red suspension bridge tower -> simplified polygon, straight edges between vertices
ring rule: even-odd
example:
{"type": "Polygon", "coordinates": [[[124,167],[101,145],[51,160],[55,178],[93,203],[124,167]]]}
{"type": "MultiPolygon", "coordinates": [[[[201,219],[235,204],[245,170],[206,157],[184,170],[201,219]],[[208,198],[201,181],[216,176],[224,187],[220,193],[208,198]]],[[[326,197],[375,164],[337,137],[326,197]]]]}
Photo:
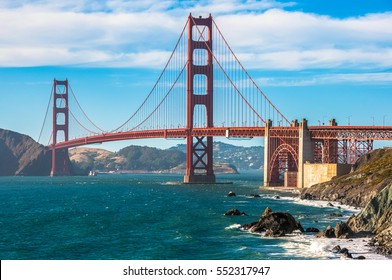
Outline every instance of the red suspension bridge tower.
{"type": "Polygon", "coordinates": [[[62,81],[54,80],[53,87],[53,117],[52,140],[52,163],[51,176],[70,176],[70,166],[68,154],[68,148],[56,149],[56,145],[58,141],[58,137],[62,135],[58,132],[63,133],[63,141],[69,141],[69,117],[68,94],[68,80],[62,81]]]}
{"type": "Polygon", "coordinates": [[[212,19],[211,15],[207,18],[195,18],[190,15],[188,21],[188,53],[187,76],[187,112],[186,127],[188,132],[187,139],[186,158],[186,172],[184,179],[184,183],[215,183],[215,177],[213,167],[213,137],[209,136],[193,136],[192,132],[194,124],[194,118],[195,106],[200,105],[205,107],[206,117],[206,128],[213,128],[213,83],[212,30],[212,19]],[[205,79],[201,79],[205,82],[205,92],[195,92],[194,87],[194,80],[196,75],[204,75],[205,79]],[[199,63],[196,65],[194,59],[195,52],[203,53],[205,64],[199,63]]]}

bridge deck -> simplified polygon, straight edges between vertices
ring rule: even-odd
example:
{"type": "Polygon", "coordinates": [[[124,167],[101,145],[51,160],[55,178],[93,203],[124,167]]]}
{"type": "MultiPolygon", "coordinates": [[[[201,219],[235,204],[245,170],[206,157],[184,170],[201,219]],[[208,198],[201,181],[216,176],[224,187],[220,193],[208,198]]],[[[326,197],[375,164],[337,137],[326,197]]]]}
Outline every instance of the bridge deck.
{"type": "MultiPolygon", "coordinates": [[[[69,148],[84,145],[115,141],[154,138],[175,139],[186,138],[190,131],[182,127],[177,129],[148,130],[111,133],[107,133],[74,139],[64,142],[60,142],[56,144],[56,149],[65,148],[69,148]]],[[[331,139],[342,140],[346,139],[367,140],[392,140],[392,126],[310,126],[309,129],[313,139],[331,139]]],[[[265,127],[216,127],[212,128],[193,128],[190,136],[204,136],[242,138],[264,137],[265,133],[265,127]]],[[[298,127],[278,127],[270,127],[271,137],[294,138],[298,138],[298,127]]],[[[53,149],[52,144],[49,148],[53,149]]]]}

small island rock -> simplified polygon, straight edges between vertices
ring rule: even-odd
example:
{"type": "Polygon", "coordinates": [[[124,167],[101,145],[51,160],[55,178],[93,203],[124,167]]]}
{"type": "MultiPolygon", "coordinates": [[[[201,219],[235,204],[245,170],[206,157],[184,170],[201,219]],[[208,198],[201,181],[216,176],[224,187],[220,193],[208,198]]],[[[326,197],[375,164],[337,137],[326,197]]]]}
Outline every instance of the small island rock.
{"type": "Polygon", "coordinates": [[[273,212],[268,206],[264,211],[260,218],[257,222],[249,223],[251,224],[246,224],[241,226],[243,229],[258,233],[265,232],[265,236],[277,237],[282,236],[286,234],[291,233],[295,230],[299,230],[304,233],[304,230],[299,222],[295,220],[295,218],[290,214],[286,212],[273,212]]]}
{"type": "Polygon", "coordinates": [[[242,212],[237,209],[234,208],[229,210],[223,215],[230,216],[246,216],[248,215],[244,212],[242,212]]]}

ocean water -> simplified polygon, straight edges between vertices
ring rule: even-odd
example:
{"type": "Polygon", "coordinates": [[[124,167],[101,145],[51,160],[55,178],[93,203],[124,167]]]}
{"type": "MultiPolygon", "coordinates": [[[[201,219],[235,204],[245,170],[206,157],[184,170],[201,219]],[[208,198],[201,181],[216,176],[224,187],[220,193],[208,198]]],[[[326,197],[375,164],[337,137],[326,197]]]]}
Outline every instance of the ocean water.
{"type": "Polygon", "coordinates": [[[366,239],[344,240],[316,239],[313,234],[301,234],[297,233],[281,238],[268,238],[240,230],[239,225],[257,220],[267,206],[276,211],[289,211],[305,228],[312,227],[323,229],[330,224],[334,226],[338,220],[345,220],[356,211],[347,207],[327,207],[325,202],[303,202],[289,194],[280,194],[280,200],[273,197],[278,193],[258,189],[263,177],[259,174],[226,175],[218,176],[219,181],[231,181],[233,184],[201,185],[186,185],[175,183],[182,180],[182,175],[130,174],[128,175],[99,175],[95,177],[0,177],[0,259],[71,259],[75,260],[86,259],[136,259],[140,260],[191,259],[235,260],[246,259],[336,259],[341,257],[330,252],[335,243],[347,247],[354,256],[363,255],[370,259],[382,259],[383,257],[372,252],[372,248],[368,247],[366,239]],[[245,212],[249,216],[225,216],[224,213],[233,207],[245,212]],[[343,218],[330,218],[330,213],[343,213],[343,218]],[[258,192],[262,198],[250,198],[245,195],[258,192]],[[238,196],[227,197],[228,191],[234,191],[238,196]]]}

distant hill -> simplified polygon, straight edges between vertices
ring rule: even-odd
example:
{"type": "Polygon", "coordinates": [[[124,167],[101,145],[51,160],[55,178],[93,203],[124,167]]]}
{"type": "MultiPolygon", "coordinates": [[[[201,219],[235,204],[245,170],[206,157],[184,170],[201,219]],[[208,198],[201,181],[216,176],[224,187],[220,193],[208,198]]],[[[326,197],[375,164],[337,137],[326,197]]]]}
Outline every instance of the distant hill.
{"type": "Polygon", "coordinates": [[[87,175],[91,169],[92,170],[104,172],[117,171],[151,172],[156,171],[169,170],[185,162],[185,154],[179,151],[163,150],[155,148],[138,146],[131,145],[131,146],[126,147],[115,153],[103,149],[87,148],[75,148],[69,151],[71,161],[78,171],[77,173],[87,175]]]}
{"type": "Polygon", "coordinates": [[[156,170],[169,169],[174,167],[182,163],[186,160],[186,156],[184,152],[173,150],[163,150],[155,148],[148,147],[132,146],[134,145],[123,148],[117,154],[127,159],[123,169],[132,170],[141,170],[152,171],[156,170]]]}
{"type": "Polygon", "coordinates": [[[51,152],[45,147],[35,141],[29,136],[8,130],[0,129],[0,176],[28,175],[49,175],[51,168],[51,152]]]}
{"type": "MultiPolygon", "coordinates": [[[[151,172],[184,173],[186,156],[185,152],[179,150],[174,148],[163,150],[155,148],[130,145],[115,153],[103,149],[87,148],[74,148],[69,151],[70,159],[74,168],[74,174],[87,175],[91,169],[100,172],[151,172]]],[[[222,157],[219,162],[215,157],[214,166],[214,170],[218,173],[237,173],[236,166],[227,162],[222,157]]],[[[231,145],[227,145],[222,143],[218,143],[217,147],[223,147],[229,155],[231,145]]],[[[239,153],[240,157],[248,153],[239,153]]],[[[238,154],[238,152],[232,151],[234,153],[238,154]]],[[[241,161],[238,158],[237,162],[241,161]]],[[[245,164],[248,166],[249,162],[245,164]]],[[[235,156],[233,154],[229,156],[235,156]]]]}
{"type": "Polygon", "coordinates": [[[127,162],[126,158],[117,154],[103,149],[78,147],[80,148],[74,148],[69,150],[69,156],[73,167],[74,175],[86,175],[92,170],[108,171],[112,171],[120,169],[124,169],[127,162]]]}
{"type": "MultiPolygon", "coordinates": [[[[214,162],[224,162],[236,167],[239,171],[244,170],[254,170],[262,168],[264,161],[264,148],[261,146],[245,147],[241,147],[221,142],[214,142],[213,150],[214,152],[214,162]]],[[[186,144],[180,144],[176,146],[169,149],[173,150],[177,150],[185,153],[186,149],[186,144]]]]}

